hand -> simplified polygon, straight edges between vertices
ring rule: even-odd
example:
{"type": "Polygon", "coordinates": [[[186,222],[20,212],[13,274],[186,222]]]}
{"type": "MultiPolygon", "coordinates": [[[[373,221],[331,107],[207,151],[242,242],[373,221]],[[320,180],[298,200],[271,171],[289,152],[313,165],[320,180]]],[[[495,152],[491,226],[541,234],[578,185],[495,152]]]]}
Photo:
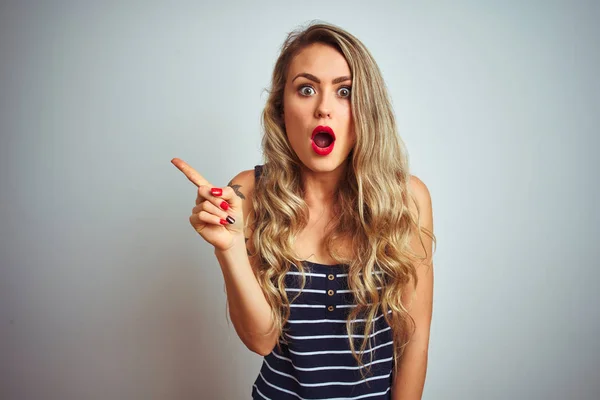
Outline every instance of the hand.
{"type": "Polygon", "coordinates": [[[241,239],[241,243],[244,243],[242,199],[237,196],[232,188],[228,186],[221,188],[222,194],[213,195],[210,190],[214,187],[201,175],[182,160],[175,158],[171,162],[198,188],[196,202],[196,206],[192,209],[192,213],[189,219],[191,224],[200,235],[217,250],[225,251],[233,247],[237,240],[241,239]]]}

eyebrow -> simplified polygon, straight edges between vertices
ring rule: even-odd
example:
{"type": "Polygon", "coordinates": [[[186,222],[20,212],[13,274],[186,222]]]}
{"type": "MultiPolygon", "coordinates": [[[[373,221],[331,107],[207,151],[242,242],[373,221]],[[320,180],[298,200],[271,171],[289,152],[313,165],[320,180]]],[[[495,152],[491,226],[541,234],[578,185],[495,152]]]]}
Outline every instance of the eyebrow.
{"type": "MultiPolygon", "coordinates": [[[[321,81],[315,76],[309,73],[300,73],[296,75],[292,81],[292,82],[299,77],[304,77],[317,83],[321,83],[321,81]]],[[[332,84],[335,84],[343,82],[348,80],[352,80],[350,76],[341,76],[343,77],[339,77],[332,80],[332,84]]]]}

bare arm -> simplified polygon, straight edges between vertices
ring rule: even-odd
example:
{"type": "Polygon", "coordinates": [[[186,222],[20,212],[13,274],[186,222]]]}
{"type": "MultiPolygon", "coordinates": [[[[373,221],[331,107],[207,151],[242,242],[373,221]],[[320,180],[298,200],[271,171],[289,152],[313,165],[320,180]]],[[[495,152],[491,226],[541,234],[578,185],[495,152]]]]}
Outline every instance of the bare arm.
{"type": "MultiPolygon", "coordinates": [[[[415,331],[408,344],[401,359],[397,376],[395,376],[392,388],[392,399],[397,400],[421,400],[426,376],[431,319],[432,315],[433,280],[432,247],[432,240],[423,234],[423,245],[415,235],[412,240],[412,251],[422,256],[428,255],[426,260],[420,262],[417,266],[418,283],[416,289],[416,297],[410,304],[410,293],[414,287],[411,282],[402,301],[409,306],[409,312],[415,323],[415,331]],[[427,254],[423,249],[424,244],[427,254]]],[[[425,184],[417,178],[413,176],[411,180],[411,190],[414,195],[419,206],[422,226],[433,233],[433,220],[430,194],[425,184]]]]}
{"type": "MultiPolygon", "coordinates": [[[[215,254],[220,265],[224,278],[229,308],[229,315],[236,331],[243,343],[252,351],[261,355],[268,355],[276,344],[278,333],[273,329],[273,323],[271,315],[271,308],[267,302],[250,264],[246,247],[247,233],[244,237],[240,237],[238,242],[230,249],[226,251],[215,250],[215,254]]],[[[254,186],[254,180],[253,171],[249,170],[239,174],[227,185],[233,188],[237,196],[243,200],[243,207],[244,221],[247,221],[248,215],[251,208],[251,192],[254,186]]]]}
{"type": "Polygon", "coordinates": [[[215,254],[220,264],[225,283],[230,316],[239,337],[250,350],[262,355],[269,354],[275,345],[279,333],[272,329],[271,308],[265,298],[251,267],[246,248],[246,234],[244,224],[248,217],[248,213],[251,208],[250,197],[244,194],[245,189],[251,196],[254,186],[254,175],[252,170],[241,172],[229,182],[228,187],[221,188],[220,199],[213,198],[210,189],[215,188],[204,177],[181,159],[175,158],[170,161],[198,188],[196,203],[189,220],[196,231],[209,243],[215,247],[215,254]],[[239,225],[239,228],[229,228],[227,233],[214,226],[222,220],[231,216],[223,212],[223,203],[222,199],[227,199],[232,210],[240,221],[235,222],[235,218],[229,223],[239,225]]]}

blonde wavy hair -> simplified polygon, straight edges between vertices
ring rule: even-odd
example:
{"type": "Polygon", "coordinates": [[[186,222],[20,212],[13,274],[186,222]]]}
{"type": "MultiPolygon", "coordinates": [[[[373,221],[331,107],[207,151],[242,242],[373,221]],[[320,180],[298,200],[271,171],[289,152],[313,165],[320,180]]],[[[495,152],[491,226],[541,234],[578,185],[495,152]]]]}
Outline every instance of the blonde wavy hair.
{"type": "MultiPolygon", "coordinates": [[[[411,236],[416,233],[429,235],[433,239],[433,233],[420,226],[419,217],[411,215],[407,203],[415,200],[409,191],[408,161],[403,142],[398,135],[393,110],[379,69],[369,51],[356,37],[336,26],[324,23],[312,23],[288,34],[274,68],[269,96],[262,114],[264,135],[262,141],[265,163],[262,176],[256,183],[252,201],[252,224],[248,221],[252,239],[249,259],[266,298],[272,309],[272,316],[282,342],[286,342],[283,332],[290,313],[290,301],[285,291],[285,275],[294,266],[301,272],[305,272],[301,260],[292,247],[296,237],[307,226],[309,215],[300,176],[302,163],[293,150],[286,136],[283,118],[283,96],[289,64],[296,54],[310,44],[320,43],[332,46],[345,57],[352,74],[351,107],[357,141],[347,160],[346,175],[341,180],[335,193],[333,218],[327,226],[330,231],[325,244],[329,255],[340,264],[348,264],[348,285],[354,294],[356,305],[349,314],[346,324],[348,335],[353,335],[359,325],[364,338],[359,351],[365,353],[373,320],[380,308],[393,333],[395,372],[401,355],[414,329],[414,323],[401,299],[405,287],[411,280],[417,285],[415,260],[419,258],[410,248],[411,236]],[[354,254],[348,259],[334,249],[338,239],[352,237],[354,254]],[[360,316],[367,321],[363,324],[350,322],[360,316]]],[[[364,366],[353,340],[349,340],[352,354],[360,366],[364,366]]],[[[302,288],[307,278],[302,274],[302,288]]]]}

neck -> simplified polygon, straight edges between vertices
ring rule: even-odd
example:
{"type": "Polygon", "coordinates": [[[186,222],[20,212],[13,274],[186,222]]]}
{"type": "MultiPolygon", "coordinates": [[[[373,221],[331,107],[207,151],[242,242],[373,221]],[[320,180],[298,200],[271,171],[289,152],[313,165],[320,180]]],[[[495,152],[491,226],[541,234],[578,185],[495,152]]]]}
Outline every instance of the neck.
{"type": "Polygon", "coordinates": [[[325,207],[329,207],[333,204],[341,179],[346,173],[346,162],[332,171],[314,171],[302,166],[301,173],[301,179],[305,194],[304,198],[309,208],[320,209],[325,207]]]}

